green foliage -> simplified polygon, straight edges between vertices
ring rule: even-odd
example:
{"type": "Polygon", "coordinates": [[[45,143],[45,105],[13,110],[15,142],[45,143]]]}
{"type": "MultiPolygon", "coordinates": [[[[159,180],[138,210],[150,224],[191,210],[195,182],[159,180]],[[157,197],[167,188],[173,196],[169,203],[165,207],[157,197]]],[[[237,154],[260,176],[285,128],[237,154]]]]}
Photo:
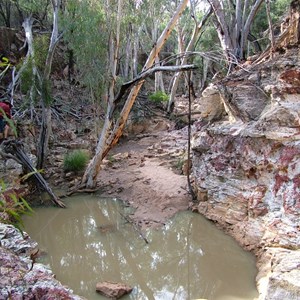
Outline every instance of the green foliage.
{"type": "Polygon", "coordinates": [[[107,80],[106,76],[107,66],[107,50],[109,29],[106,26],[104,18],[104,10],[101,1],[85,1],[71,0],[67,2],[67,8],[66,13],[62,16],[60,25],[64,31],[64,39],[68,44],[69,49],[73,51],[77,66],[80,71],[81,76],[80,81],[90,89],[95,96],[100,96],[107,80]]]}
{"type": "Polygon", "coordinates": [[[107,157],[109,162],[111,163],[111,164],[115,162],[116,160],[113,155],[109,154],[111,155],[107,155],[109,156],[107,157]]]}
{"type": "Polygon", "coordinates": [[[200,49],[199,50],[204,52],[207,51],[212,51],[220,49],[220,47],[217,32],[215,29],[213,24],[209,21],[206,25],[200,40],[199,40],[197,45],[198,45],[200,49]]]}
{"type": "Polygon", "coordinates": [[[174,167],[175,165],[175,168],[181,171],[182,171],[183,166],[185,162],[185,159],[183,157],[179,157],[181,158],[178,158],[177,162],[176,160],[174,167]]]}
{"type": "MultiPolygon", "coordinates": [[[[32,60],[30,58],[22,70],[20,77],[21,85],[21,91],[23,94],[27,94],[30,90],[34,83],[33,64],[32,60]]],[[[21,69],[21,65],[22,64],[18,65],[18,69],[21,69]]]]}
{"type": "Polygon", "coordinates": [[[19,196],[13,191],[9,192],[5,183],[1,180],[0,201],[0,222],[13,225],[17,228],[22,232],[22,228],[24,228],[23,222],[21,216],[24,214],[29,214],[33,213],[33,210],[24,198],[19,196]]]}
{"type": "Polygon", "coordinates": [[[34,56],[35,63],[38,69],[40,70],[44,70],[46,60],[48,52],[49,42],[49,36],[47,35],[36,35],[33,42],[33,46],[35,51],[34,56]]]}
{"type": "Polygon", "coordinates": [[[48,80],[44,80],[42,83],[42,90],[43,100],[46,106],[50,106],[53,100],[51,92],[52,91],[51,86],[51,82],[48,80]]]}
{"type": "MultiPolygon", "coordinates": [[[[267,46],[269,43],[269,38],[266,34],[266,32],[269,28],[265,5],[263,4],[256,17],[251,28],[251,33],[256,37],[260,40],[259,41],[263,47],[267,46]]],[[[271,17],[273,25],[279,25],[280,21],[289,9],[289,6],[291,1],[289,0],[277,0],[275,1],[270,1],[271,11],[271,17]]]]}
{"type": "Polygon", "coordinates": [[[85,151],[78,149],[76,150],[75,150],[66,154],[64,158],[63,165],[63,167],[66,172],[69,171],[79,172],[84,170],[87,164],[89,159],[89,156],[85,151]]]}
{"type": "Polygon", "coordinates": [[[169,98],[169,96],[165,93],[161,91],[156,91],[158,92],[152,93],[149,97],[149,99],[154,102],[157,103],[167,102],[169,98]]]}
{"type": "MultiPolygon", "coordinates": [[[[46,9],[49,4],[49,1],[45,0],[18,0],[18,5],[20,8],[20,9],[29,14],[32,13],[38,13],[42,12],[46,9]]],[[[14,2],[13,0],[12,2],[14,2]]]]}

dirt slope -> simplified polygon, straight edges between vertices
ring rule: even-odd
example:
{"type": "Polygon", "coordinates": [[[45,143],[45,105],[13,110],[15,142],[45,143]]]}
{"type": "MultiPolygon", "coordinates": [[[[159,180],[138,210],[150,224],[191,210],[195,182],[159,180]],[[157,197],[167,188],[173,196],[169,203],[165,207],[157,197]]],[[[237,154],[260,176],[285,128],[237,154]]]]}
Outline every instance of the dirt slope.
{"type": "Polygon", "coordinates": [[[142,228],[163,225],[167,219],[171,217],[178,211],[188,209],[190,197],[187,190],[187,179],[185,175],[178,175],[182,171],[177,168],[179,168],[185,145],[184,138],[180,145],[176,145],[174,149],[169,146],[176,144],[177,137],[176,134],[183,134],[179,131],[163,131],[150,134],[140,135],[136,140],[129,140],[116,147],[111,155],[108,159],[104,161],[104,165],[99,177],[99,185],[102,187],[104,196],[111,196],[119,198],[127,202],[136,209],[131,218],[142,228]]]}

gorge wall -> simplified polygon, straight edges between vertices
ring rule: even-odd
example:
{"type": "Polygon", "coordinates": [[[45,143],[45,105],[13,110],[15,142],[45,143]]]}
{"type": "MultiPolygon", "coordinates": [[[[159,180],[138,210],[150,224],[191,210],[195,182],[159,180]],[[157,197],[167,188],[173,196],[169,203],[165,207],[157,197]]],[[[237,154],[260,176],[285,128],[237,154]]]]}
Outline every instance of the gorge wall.
{"type": "Polygon", "coordinates": [[[287,22],[287,26],[277,40],[275,51],[267,50],[255,63],[242,65],[231,75],[207,88],[199,104],[202,108],[202,120],[194,124],[195,133],[192,141],[193,159],[193,175],[199,203],[198,211],[218,224],[237,239],[243,247],[256,253],[258,260],[258,268],[257,283],[261,299],[300,299],[300,154],[300,68],[299,45],[299,1],[293,1],[287,22]]]}

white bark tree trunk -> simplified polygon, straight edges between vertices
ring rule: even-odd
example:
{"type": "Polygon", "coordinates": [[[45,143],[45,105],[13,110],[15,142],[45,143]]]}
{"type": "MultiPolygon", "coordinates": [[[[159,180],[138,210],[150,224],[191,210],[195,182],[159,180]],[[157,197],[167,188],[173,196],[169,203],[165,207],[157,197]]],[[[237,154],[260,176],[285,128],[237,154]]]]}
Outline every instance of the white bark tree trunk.
{"type": "MultiPolygon", "coordinates": [[[[139,36],[139,32],[135,34],[133,46],[133,54],[132,71],[132,79],[137,76],[138,72],[138,54],[139,36]]],[[[140,29],[139,30],[140,32],[140,29]]]]}
{"type": "Polygon", "coordinates": [[[208,0],[212,7],[216,18],[215,25],[222,48],[225,56],[228,62],[229,70],[232,64],[244,58],[244,54],[247,40],[250,32],[250,28],[257,13],[261,5],[264,0],[254,0],[254,2],[249,9],[249,0],[245,0],[242,6],[243,1],[239,0],[236,1],[235,12],[228,17],[229,14],[225,15],[226,10],[222,6],[222,1],[216,0],[208,0]],[[231,19],[234,25],[232,30],[228,25],[228,21],[226,21],[226,17],[231,19]],[[248,9],[251,10],[246,17],[248,9]]]}

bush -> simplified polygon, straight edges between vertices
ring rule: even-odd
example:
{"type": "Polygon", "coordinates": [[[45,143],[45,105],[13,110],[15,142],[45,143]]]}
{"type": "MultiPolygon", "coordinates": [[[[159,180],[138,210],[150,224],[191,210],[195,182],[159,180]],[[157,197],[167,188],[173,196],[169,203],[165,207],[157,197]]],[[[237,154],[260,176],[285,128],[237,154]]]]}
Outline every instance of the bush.
{"type": "Polygon", "coordinates": [[[149,96],[149,99],[154,102],[157,103],[167,102],[169,98],[169,96],[165,93],[161,91],[158,91],[154,93],[149,96]]]}
{"type": "Polygon", "coordinates": [[[63,166],[65,171],[72,171],[77,172],[84,171],[86,166],[89,159],[89,156],[85,151],[81,150],[75,150],[71,152],[66,154],[64,158],[63,166]]]}
{"type": "Polygon", "coordinates": [[[22,228],[23,230],[24,226],[21,216],[24,214],[29,214],[33,213],[33,210],[23,197],[18,194],[18,190],[13,188],[8,189],[6,185],[2,180],[0,183],[0,223],[11,224],[20,230],[23,235],[22,228]]]}

